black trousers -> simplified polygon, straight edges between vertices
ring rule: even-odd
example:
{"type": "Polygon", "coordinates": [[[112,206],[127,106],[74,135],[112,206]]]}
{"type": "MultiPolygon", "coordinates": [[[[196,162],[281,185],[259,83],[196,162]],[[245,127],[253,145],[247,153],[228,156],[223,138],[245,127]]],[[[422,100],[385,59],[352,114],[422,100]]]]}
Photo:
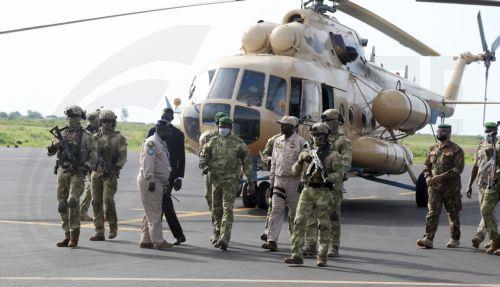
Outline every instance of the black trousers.
{"type": "Polygon", "coordinates": [[[162,202],[162,209],[170,229],[175,239],[182,237],[183,235],[183,231],[181,226],[176,215],[171,196],[170,197],[173,187],[172,185],[169,185],[167,189],[163,195],[162,202]]]}

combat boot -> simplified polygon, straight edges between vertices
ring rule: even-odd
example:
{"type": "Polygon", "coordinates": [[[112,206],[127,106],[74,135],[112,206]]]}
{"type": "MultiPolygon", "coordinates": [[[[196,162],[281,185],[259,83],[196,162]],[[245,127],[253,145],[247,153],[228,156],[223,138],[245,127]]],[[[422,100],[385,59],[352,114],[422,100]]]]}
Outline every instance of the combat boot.
{"type": "Polygon", "coordinates": [[[297,256],[292,256],[294,255],[288,257],[287,256],[284,260],[285,263],[290,264],[303,264],[303,259],[297,256]]]}
{"type": "Polygon", "coordinates": [[[261,240],[267,242],[267,239],[268,237],[266,233],[262,233],[260,237],[261,240]]]}
{"type": "Polygon", "coordinates": [[[459,247],[460,243],[460,241],[455,239],[451,238],[446,245],[447,248],[455,248],[459,247]]]}
{"type": "Polygon", "coordinates": [[[78,245],[79,237],[78,235],[74,236],[76,235],[71,235],[70,238],[69,242],[67,246],[72,248],[76,248],[78,245]]]}
{"type": "Polygon", "coordinates": [[[278,248],[276,242],[272,241],[268,241],[268,242],[262,244],[261,247],[264,249],[266,249],[272,252],[274,252],[278,251],[278,248]]]}
{"type": "Polygon", "coordinates": [[[68,247],[68,244],[70,240],[70,239],[69,235],[68,237],[66,237],[61,241],[56,243],[56,246],[59,247],[68,247]]]}
{"type": "Polygon", "coordinates": [[[322,256],[318,255],[317,257],[316,266],[319,267],[326,267],[327,265],[327,256],[322,256]]]}
{"type": "Polygon", "coordinates": [[[155,245],[155,249],[159,250],[163,250],[164,251],[174,246],[170,243],[166,241],[163,241],[162,243],[155,245]]]}
{"type": "Polygon", "coordinates": [[[494,255],[500,256],[500,248],[498,248],[495,252],[494,250],[494,255]]]}
{"type": "Polygon", "coordinates": [[[105,236],[102,234],[98,233],[94,233],[89,239],[91,241],[105,241],[105,236]]]}
{"type": "Polygon", "coordinates": [[[495,241],[492,240],[491,243],[490,247],[487,250],[486,248],[486,253],[491,255],[495,253],[496,250],[500,248],[499,240],[495,241]]]}
{"type": "Polygon", "coordinates": [[[489,242],[484,245],[485,249],[489,249],[491,247],[492,241],[490,240],[489,242]]]}
{"type": "Polygon", "coordinates": [[[303,249],[303,254],[304,258],[312,258],[316,257],[317,251],[316,247],[314,246],[309,246],[303,249]]]}
{"type": "Polygon", "coordinates": [[[109,239],[113,239],[117,237],[117,230],[110,230],[108,237],[109,239]]]}
{"type": "Polygon", "coordinates": [[[217,247],[224,251],[227,251],[228,245],[225,241],[220,240],[216,243],[216,247],[217,247]]]}
{"type": "Polygon", "coordinates": [[[82,213],[80,216],[80,220],[83,221],[93,221],[93,218],[91,217],[86,213],[82,213]]]}
{"type": "Polygon", "coordinates": [[[339,257],[339,247],[337,246],[332,246],[332,248],[331,252],[328,253],[328,257],[339,257]]]}
{"type": "Polygon", "coordinates": [[[154,249],[154,244],[152,243],[140,243],[139,246],[140,248],[149,249],[154,249]]]}
{"type": "Polygon", "coordinates": [[[433,247],[433,241],[429,239],[426,237],[422,238],[424,239],[418,239],[416,242],[417,246],[422,247],[428,249],[432,249],[433,247]]]}
{"type": "Polygon", "coordinates": [[[472,246],[477,249],[478,249],[480,244],[483,240],[482,238],[481,238],[476,234],[472,240],[471,239],[472,243],[472,246]]]}

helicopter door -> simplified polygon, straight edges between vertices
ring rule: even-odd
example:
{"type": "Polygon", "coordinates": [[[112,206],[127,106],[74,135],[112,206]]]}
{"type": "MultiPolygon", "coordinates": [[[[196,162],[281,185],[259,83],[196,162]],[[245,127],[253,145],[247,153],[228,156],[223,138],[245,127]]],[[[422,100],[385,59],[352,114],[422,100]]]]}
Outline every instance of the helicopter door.
{"type": "Polygon", "coordinates": [[[334,91],[333,87],[330,86],[325,84],[321,84],[322,98],[322,106],[323,106],[322,110],[323,112],[327,110],[328,109],[333,109],[334,107],[334,91]]]}
{"type": "Polygon", "coordinates": [[[301,122],[308,123],[315,123],[320,121],[320,114],[322,110],[320,100],[320,92],[319,85],[315,82],[308,80],[302,80],[302,97],[300,111],[300,118],[301,122]]]}

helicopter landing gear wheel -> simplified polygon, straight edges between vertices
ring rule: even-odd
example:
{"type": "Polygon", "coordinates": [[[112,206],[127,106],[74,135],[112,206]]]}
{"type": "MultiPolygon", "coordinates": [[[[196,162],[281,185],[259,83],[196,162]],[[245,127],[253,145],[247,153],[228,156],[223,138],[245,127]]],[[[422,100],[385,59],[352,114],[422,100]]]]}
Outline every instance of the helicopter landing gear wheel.
{"type": "Polygon", "coordinates": [[[256,193],[256,197],[258,206],[261,209],[267,209],[268,207],[268,200],[270,192],[269,187],[270,189],[270,183],[266,181],[262,181],[258,186],[256,193]]]}
{"type": "Polygon", "coordinates": [[[418,178],[416,186],[416,192],[415,196],[416,200],[416,203],[418,207],[426,207],[428,203],[428,189],[425,178],[423,173],[421,173],[418,178]]]}
{"type": "Polygon", "coordinates": [[[242,193],[243,187],[243,182],[240,180],[236,187],[236,197],[240,197],[242,193]]]}
{"type": "Polygon", "coordinates": [[[253,208],[256,206],[257,202],[255,194],[256,193],[250,194],[247,193],[248,187],[248,183],[245,183],[242,190],[242,196],[243,206],[246,208],[253,208]]]}

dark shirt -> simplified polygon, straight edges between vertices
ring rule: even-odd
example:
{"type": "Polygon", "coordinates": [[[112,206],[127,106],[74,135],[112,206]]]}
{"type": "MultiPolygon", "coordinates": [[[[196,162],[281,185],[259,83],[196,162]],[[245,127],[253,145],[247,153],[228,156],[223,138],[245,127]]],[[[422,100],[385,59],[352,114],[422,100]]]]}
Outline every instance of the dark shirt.
{"type": "MultiPolygon", "coordinates": [[[[169,159],[171,166],[172,170],[169,181],[171,185],[177,177],[183,178],[185,170],[185,157],[184,136],[183,132],[176,127],[172,127],[172,135],[170,139],[166,142],[168,151],[170,156],[169,159]]],[[[154,127],[149,130],[147,138],[153,135],[156,131],[156,127],[154,127]]]]}

